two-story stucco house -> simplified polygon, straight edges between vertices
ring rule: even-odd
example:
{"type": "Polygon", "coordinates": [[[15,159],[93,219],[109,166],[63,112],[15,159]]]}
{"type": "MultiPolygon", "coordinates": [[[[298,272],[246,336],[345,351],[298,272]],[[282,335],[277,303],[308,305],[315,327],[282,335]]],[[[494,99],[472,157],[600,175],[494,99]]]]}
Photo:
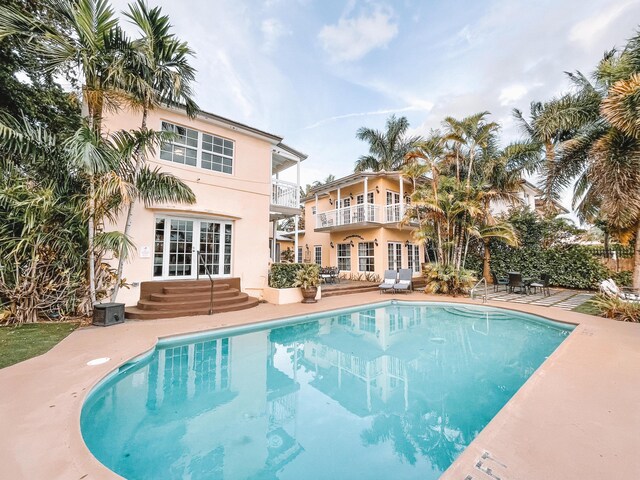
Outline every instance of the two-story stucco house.
{"type": "MultiPolygon", "coordinates": [[[[417,226],[411,224],[401,225],[409,198],[413,190],[411,181],[399,172],[384,172],[353,174],[312,189],[309,196],[304,199],[305,231],[299,235],[296,256],[298,262],[314,262],[324,266],[338,267],[343,276],[364,277],[369,274],[382,277],[385,269],[411,268],[415,275],[420,275],[420,264],[425,261],[424,249],[411,236],[417,226]]],[[[281,249],[287,246],[283,243],[281,249]]]]}
{"type": "MultiPolygon", "coordinates": [[[[258,296],[265,284],[268,272],[270,223],[274,219],[299,213],[299,167],[307,156],[282,143],[282,137],[206,112],[201,112],[191,120],[183,111],[170,108],[159,108],[148,112],[147,128],[173,132],[176,136],[174,140],[161,146],[153,157],[146,159],[151,167],[159,167],[184,181],[195,192],[196,202],[190,205],[179,204],[135,205],[131,237],[138,250],[124,267],[124,275],[130,288],[122,289],[117,300],[137,308],[128,308],[127,318],[155,318],[150,312],[163,311],[163,317],[189,313],[208,313],[209,276],[216,282],[216,311],[252,306],[258,301],[250,295],[258,296]],[[297,183],[280,181],[277,177],[280,172],[291,167],[298,168],[297,183]]],[[[105,125],[110,131],[140,128],[141,113],[125,111],[105,119],[105,125]]],[[[123,230],[124,218],[120,218],[117,227],[123,230]]]]}

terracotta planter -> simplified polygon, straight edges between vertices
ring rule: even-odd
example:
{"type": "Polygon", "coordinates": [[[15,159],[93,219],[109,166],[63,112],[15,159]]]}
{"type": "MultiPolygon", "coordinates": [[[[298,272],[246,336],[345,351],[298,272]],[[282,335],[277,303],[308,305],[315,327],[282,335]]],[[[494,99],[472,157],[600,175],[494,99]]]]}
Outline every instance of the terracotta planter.
{"type": "Polygon", "coordinates": [[[303,297],[302,303],[314,303],[318,302],[315,299],[317,292],[317,287],[311,287],[307,288],[302,288],[300,289],[303,297]]]}

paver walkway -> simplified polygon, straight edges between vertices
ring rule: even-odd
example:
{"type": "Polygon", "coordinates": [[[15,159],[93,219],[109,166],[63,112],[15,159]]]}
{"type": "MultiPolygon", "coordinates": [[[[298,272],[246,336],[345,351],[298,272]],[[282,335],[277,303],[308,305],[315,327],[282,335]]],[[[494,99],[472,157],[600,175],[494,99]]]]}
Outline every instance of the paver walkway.
{"type": "Polygon", "coordinates": [[[593,293],[576,290],[564,289],[551,289],[551,295],[545,297],[540,290],[534,294],[509,293],[502,287],[496,292],[490,284],[488,292],[488,300],[511,302],[516,303],[558,307],[567,310],[571,310],[581,304],[593,297],[593,293]]]}

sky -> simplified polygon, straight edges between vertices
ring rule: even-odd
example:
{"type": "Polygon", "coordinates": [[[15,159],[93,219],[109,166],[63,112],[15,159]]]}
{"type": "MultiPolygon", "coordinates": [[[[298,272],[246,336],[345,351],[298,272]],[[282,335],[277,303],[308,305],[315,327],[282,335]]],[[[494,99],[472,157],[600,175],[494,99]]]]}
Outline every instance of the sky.
{"type": "MultiPolygon", "coordinates": [[[[284,137],[284,142],[309,155],[302,168],[302,185],[334,175],[338,177],[351,173],[356,159],[368,151],[367,144],[354,137],[360,126],[382,129],[388,116],[394,113],[408,117],[412,134],[426,134],[430,129],[439,127],[445,115],[461,118],[485,109],[502,126],[501,137],[504,144],[521,137],[511,113],[514,107],[527,112],[531,100],[547,100],[569,88],[564,71],[590,72],[606,50],[622,46],[640,24],[640,0],[399,0],[395,1],[275,0],[148,0],[151,5],[160,5],[170,17],[176,34],[197,52],[193,64],[198,71],[195,92],[200,108],[284,137]]],[[[112,1],[117,11],[126,8],[127,0],[112,1]]],[[[294,171],[282,176],[295,179],[294,171]]]]}

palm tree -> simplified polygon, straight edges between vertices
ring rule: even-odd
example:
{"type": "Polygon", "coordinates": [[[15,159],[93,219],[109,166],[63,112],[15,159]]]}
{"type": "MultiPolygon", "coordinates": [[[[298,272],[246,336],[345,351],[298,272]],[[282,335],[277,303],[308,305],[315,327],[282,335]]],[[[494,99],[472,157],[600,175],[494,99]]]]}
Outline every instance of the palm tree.
{"type": "Polygon", "coordinates": [[[405,162],[405,156],[420,138],[415,136],[407,137],[406,135],[409,125],[407,118],[403,116],[398,118],[393,114],[387,119],[386,126],[386,131],[382,132],[370,128],[362,127],[357,131],[356,136],[360,140],[366,141],[369,145],[369,154],[361,156],[356,162],[354,172],[360,172],[369,170],[375,172],[383,170],[390,171],[399,170],[405,162]]]}
{"type": "Polygon", "coordinates": [[[593,73],[594,83],[578,72],[569,76],[576,88],[576,92],[563,96],[555,109],[543,112],[543,118],[554,115],[574,129],[571,138],[561,144],[556,164],[550,176],[550,182],[554,188],[561,188],[568,185],[577,178],[574,189],[574,204],[581,219],[589,221],[601,218],[625,240],[636,234],[634,261],[633,286],[640,289],[640,137],[638,129],[638,97],[640,90],[640,33],[637,33],[622,51],[607,52],[593,73]]]}
{"type": "MultiPolygon", "coordinates": [[[[188,115],[192,117],[196,115],[198,108],[192,97],[191,84],[195,78],[195,70],[189,63],[189,58],[193,53],[186,43],[180,41],[172,34],[168,16],[163,15],[159,7],[149,9],[144,0],[137,0],[136,4],[129,4],[129,11],[124,14],[142,31],[142,37],[132,42],[131,57],[127,63],[128,73],[131,79],[127,84],[131,97],[131,105],[142,109],[141,131],[145,131],[148,111],[162,104],[184,106],[188,115]]],[[[126,255],[118,253],[118,262],[115,285],[111,298],[112,303],[116,301],[119,290],[126,255]]],[[[128,203],[124,232],[125,237],[128,237],[132,224],[132,219],[135,199],[128,203]]],[[[143,151],[135,152],[134,176],[138,174],[145,163],[143,151]]]]}
{"type": "MultiPolygon", "coordinates": [[[[113,10],[106,0],[76,0],[78,1],[53,2],[48,6],[65,27],[58,30],[39,18],[25,14],[14,5],[0,7],[0,39],[11,36],[22,41],[45,59],[46,68],[50,71],[76,71],[81,78],[83,100],[87,110],[88,127],[96,133],[91,135],[81,127],[86,146],[96,147],[102,134],[102,117],[105,109],[115,110],[127,94],[123,87],[126,83],[125,59],[131,58],[129,41],[120,28],[113,10]]],[[[103,172],[88,163],[95,160],[88,151],[84,151],[85,158],[78,158],[85,166],[89,186],[88,199],[88,259],[89,293],[92,303],[96,302],[95,274],[96,258],[95,245],[96,223],[96,210],[95,205],[96,189],[100,182],[96,176],[103,172]]]]}
{"type": "Polygon", "coordinates": [[[471,187],[471,179],[473,175],[473,169],[475,160],[493,139],[499,128],[498,124],[494,122],[487,122],[486,119],[490,112],[483,111],[459,120],[452,117],[446,117],[444,121],[446,132],[444,137],[446,141],[451,141],[454,146],[454,150],[456,161],[456,178],[460,179],[460,173],[459,158],[461,154],[466,159],[466,188],[468,191],[471,187]]]}

